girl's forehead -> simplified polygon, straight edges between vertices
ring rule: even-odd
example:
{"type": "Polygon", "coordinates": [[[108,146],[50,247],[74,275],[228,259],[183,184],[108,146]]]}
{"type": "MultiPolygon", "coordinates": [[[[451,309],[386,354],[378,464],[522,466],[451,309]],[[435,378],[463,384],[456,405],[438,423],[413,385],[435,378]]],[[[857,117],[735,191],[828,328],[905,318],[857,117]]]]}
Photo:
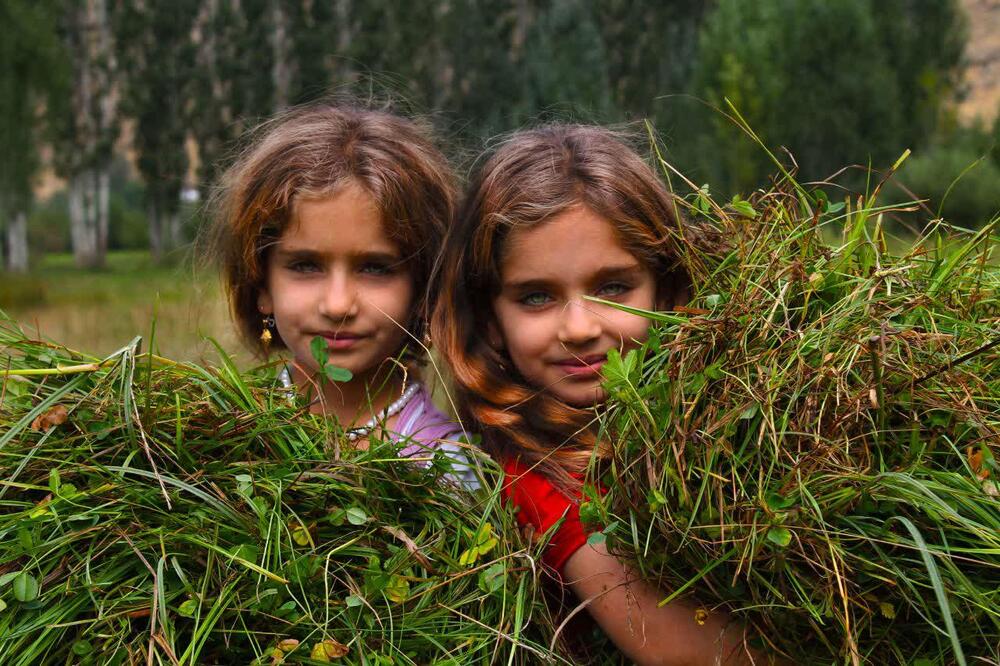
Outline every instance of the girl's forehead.
{"type": "Polygon", "coordinates": [[[395,242],[390,238],[376,202],[365,190],[354,184],[348,184],[331,194],[296,199],[289,222],[278,242],[287,248],[300,249],[311,249],[336,248],[344,246],[396,246],[395,242]]]}
{"type": "Polygon", "coordinates": [[[500,264],[501,279],[505,282],[537,279],[541,276],[557,277],[574,273],[603,270],[610,267],[619,268],[641,264],[640,260],[623,246],[613,222],[586,207],[575,206],[541,223],[528,227],[515,228],[507,237],[500,264]]]}

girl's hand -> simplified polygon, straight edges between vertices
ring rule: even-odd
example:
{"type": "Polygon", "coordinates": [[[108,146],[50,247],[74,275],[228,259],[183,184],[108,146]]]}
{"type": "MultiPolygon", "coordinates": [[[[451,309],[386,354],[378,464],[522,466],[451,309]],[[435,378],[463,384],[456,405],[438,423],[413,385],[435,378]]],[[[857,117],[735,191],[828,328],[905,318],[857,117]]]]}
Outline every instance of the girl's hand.
{"type": "Polygon", "coordinates": [[[773,663],[763,656],[755,653],[746,645],[743,628],[724,612],[707,612],[684,601],[675,601],[658,608],[658,603],[665,595],[639,577],[600,544],[595,546],[585,545],[568,558],[563,570],[563,580],[575,593],[593,617],[624,655],[641,665],[732,665],[773,663]]]}

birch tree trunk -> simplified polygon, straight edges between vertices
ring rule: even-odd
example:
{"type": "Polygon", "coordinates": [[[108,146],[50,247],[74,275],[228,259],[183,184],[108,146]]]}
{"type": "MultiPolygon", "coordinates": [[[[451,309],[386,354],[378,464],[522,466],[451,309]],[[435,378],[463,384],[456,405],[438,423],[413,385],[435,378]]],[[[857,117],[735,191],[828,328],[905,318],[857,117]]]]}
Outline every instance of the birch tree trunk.
{"type": "Polygon", "coordinates": [[[27,216],[25,211],[19,211],[8,221],[6,238],[7,252],[7,271],[25,273],[28,269],[27,216]]]}
{"type": "Polygon", "coordinates": [[[116,63],[112,46],[111,28],[106,0],[80,0],[73,11],[67,37],[73,65],[73,85],[72,122],[66,147],[68,167],[70,226],[75,262],[79,267],[94,268],[103,266],[107,247],[109,216],[110,176],[109,169],[116,130],[117,96],[114,86],[116,63]]]}
{"type": "Polygon", "coordinates": [[[154,262],[160,262],[164,254],[164,236],[161,219],[158,208],[154,203],[147,206],[147,215],[150,251],[154,262]]]}

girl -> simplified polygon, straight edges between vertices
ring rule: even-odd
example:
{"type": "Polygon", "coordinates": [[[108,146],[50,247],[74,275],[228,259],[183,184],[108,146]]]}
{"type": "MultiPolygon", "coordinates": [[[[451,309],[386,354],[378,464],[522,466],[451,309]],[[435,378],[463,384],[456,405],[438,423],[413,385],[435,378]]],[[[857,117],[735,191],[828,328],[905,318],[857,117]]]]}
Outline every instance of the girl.
{"type": "Polygon", "coordinates": [[[433,406],[427,390],[414,377],[412,365],[424,334],[427,278],[454,208],[453,179],[444,158],[415,123],[384,112],[324,103],[296,109],[262,125],[256,138],[224,176],[215,203],[215,243],[234,320],[249,346],[264,357],[275,349],[287,349],[291,360],[281,374],[286,386],[293,386],[310,398],[311,412],[334,415],[360,447],[375,430],[403,443],[402,456],[438,449],[460,462],[454,473],[466,484],[476,483],[457,442],[462,430],[433,406]],[[327,381],[317,356],[339,369],[341,382],[327,381]]]}
{"type": "Polygon", "coordinates": [[[599,372],[611,348],[625,353],[647,337],[647,320],[585,299],[589,295],[640,309],[666,309],[683,300],[691,283],[678,261],[682,231],[671,197],[649,166],[609,130],[584,126],[552,126],[514,134],[487,160],[469,187],[468,196],[446,241],[439,296],[432,323],[434,339],[453,369],[461,414],[480,428],[484,447],[505,467],[504,495],[518,508],[518,520],[539,535],[561,521],[543,556],[625,655],[642,664],[751,663],[741,629],[720,612],[705,617],[684,601],[657,607],[664,594],[640,580],[601,545],[588,546],[578,510],[583,474],[592,455],[601,458],[603,443],[596,438],[593,407],[606,399],[599,372]]]}

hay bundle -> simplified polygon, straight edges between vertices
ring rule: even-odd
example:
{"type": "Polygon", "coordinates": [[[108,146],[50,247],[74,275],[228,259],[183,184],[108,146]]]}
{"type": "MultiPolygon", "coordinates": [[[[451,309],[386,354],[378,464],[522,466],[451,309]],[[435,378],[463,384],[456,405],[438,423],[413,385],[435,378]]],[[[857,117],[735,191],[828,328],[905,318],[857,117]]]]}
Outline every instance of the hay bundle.
{"type": "Polygon", "coordinates": [[[956,233],[945,241],[940,227],[910,251],[899,257],[888,252],[883,212],[870,198],[832,206],[794,187],[717,208],[700,193],[692,213],[712,218],[732,244],[723,258],[688,256],[699,290],[687,313],[662,315],[646,348],[608,362],[605,376],[614,397],[604,423],[615,438],[614,459],[603,479],[611,494],[585,506],[584,515],[608,526],[602,537],[675,596],[692,593],[707,607],[728,607],[797,663],[971,663],[978,657],[997,664],[1000,647],[1000,503],[997,496],[1000,447],[1000,277],[994,221],[978,233],[956,233]],[[834,243],[823,239],[840,224],[844,234],[834,243]]]}
{"type": "Polygon", "coordinates": [[[535,598],[534,569],[509,520],[488,494],[473,496],[438,482],[443,468],[434,463],[428,472],[397,459],[393,445],[374,443],[370,449],[334,463],[330,445],[339,438],[328,422],[310,417],[286,398],[264,374],[243,376],[228,364],[216,372],[136,353],[135,343],[102,363],[51,345],[26,341],[10,321],[0,322],[3,385],[0,411],[0,664],[76,663],[345,663],[392,664],[539,663],[550,638],[535,598]]]}

